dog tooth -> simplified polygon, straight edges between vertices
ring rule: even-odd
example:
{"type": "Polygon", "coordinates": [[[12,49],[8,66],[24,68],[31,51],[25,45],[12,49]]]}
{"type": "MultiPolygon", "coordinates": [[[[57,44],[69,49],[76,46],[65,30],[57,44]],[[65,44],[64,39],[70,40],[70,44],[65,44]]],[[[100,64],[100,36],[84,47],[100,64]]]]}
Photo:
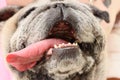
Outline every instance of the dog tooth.
{"type": "Polygon", "coordinates": [[[74,45],[76,45],[76,43],[71,44],[74,45]]]}
{"type": "Polygon", "coordinates": [[[58,48],[58,46],[56,45],[54,45],[54,48],[58,48]]]}
{"type": "Polygon", "coordinates": [[[59,45],[62,46],[62,44],[59,45]]]}
{"type": "Polygon", "coordinates": [[[68,45],[71,45],[71,43],[68,43],[68,45]]]}
{"type": "Polygon", "coordinates": [[[57,48],[61,48],[61,44],[60,46],[57,48]]]}
{"type": "Polygon", "coordinates": [[[64,44],[66,43],[62,43],[62,46],[66,45],[64,44]]]}
{"type": "Polygon", "coordinates": [[[78,44],[79,43],[75,43],[76,47],[78,44]]]}
{"type": "Polygon", "coordinates": [[[61,48],[62,46],[62,44],[60,44],[59,43],[58,48],[61,48]]]}
{"type": "Polygon", "coordinates": [[[61,45],[59,45],[59,48],[61,48],[61,45]]]}
{"type": "Polygon", "coordinates": [[[61,44],[61,47],[64,47],[65,44],[61,44]]]}
{"type": "Polygon", "coordinates": [[[65,45],[67,46],[72,45],[70,44],[72,43],[68,43],[68,44],[65,45]]]}
{"type": "Polygon", "coordinates": [[[77,46],[78,44],[77,43],[73,43],[72,45],[77,46]]]}

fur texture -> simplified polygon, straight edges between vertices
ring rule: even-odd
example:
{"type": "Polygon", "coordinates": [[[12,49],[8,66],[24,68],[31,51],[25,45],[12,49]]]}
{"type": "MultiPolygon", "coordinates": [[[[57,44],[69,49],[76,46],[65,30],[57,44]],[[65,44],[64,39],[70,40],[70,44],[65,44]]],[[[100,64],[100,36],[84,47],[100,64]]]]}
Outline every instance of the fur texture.
{"type": "Polygon", "coordinates": [[[56,22],[62,21],[66,21],[70,23],[75,31],[75,38],[78,42],[79,46],[79,48],[71,50],[76,54],[72,54],[72,58],[70,58],[68,54],[64,56],[58,61],[58,57],[55,57],[55,55],[51,55],[53,56],[47,62],[43,57],[43,60],[38,62],[36,66],[29,70],[22,72],[17,71],[15,68],[10,66],[11,72],[17,77],[13,77],[17,80],[106,80],[105,71],[105,55],[104,51],[105,47],[105,38],[104,33],[99,23],[103,19],[107,22],[109,22],[109,16],[107,12],[98,10],[97,8],[88,4],[79,3],[77,0],[39,0],[23,8],[7,21],[3,30],[2,34],[2,40],[4,53],[12,52],[20,50],[33,43],[43,40],[47,38],[49,34],[49,32],[53,27],[56,22]],[[69,60],[72,64],[69,64],[65,65],[69,60]],[[54,59],[56,61],[53,63],[54,59]],[[64,58],[67,57],[68,59],[64,58]]]}

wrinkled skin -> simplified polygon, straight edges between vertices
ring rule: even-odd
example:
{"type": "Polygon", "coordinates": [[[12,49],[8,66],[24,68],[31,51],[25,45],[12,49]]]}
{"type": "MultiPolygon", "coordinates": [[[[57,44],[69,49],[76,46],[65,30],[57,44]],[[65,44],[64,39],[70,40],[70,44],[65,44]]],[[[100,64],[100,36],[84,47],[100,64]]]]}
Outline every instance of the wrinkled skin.
{"type": "MultiPolygon", "coordinates": [[[[16,22],[17,26],[15,30],[13,32],[7,43],[9,43],[4,47],[7,48],[4,52],[12,52],[20,50],[32,44],[48,38],[53,38],[49,33],[52,32],[55,26],[56,22],[65,21],[69,23],[70,23],[72,30],[74,31],[73,34],[70,33],[70,34],[75,36],[71,37],[74,38],[73,42],[77,41],[79,45],[72,47],[60,48],[52,50],[52,55],[47,60],[45,54],[42,59],[42,60],[38,61],[37,63],[32,69],[22,72],[17,71],[14,67],[11,67],[14,75],[15,73],[17,77],[18,78],[14,80],[104,80],[106,79],[105,74],[105,70],[104,66],[105,66],[104,56],[105,40],[104,33],[101,28],[99,22],[104,19],[107,23],[109,20],[107,12],[104,12],[99,10],[94,7],[87,4],[79,3],[77,1],[71,0],[72,1],[64,0],[59,1],[55,0],[49,0],[41,1],[41,0],[36,2],[29,5],[21,10],[21,12],[18,16],[18,21],[16,22]]],[[[56,38],[64,39],[64,38],[65,37],[67,37],[69,33],[61,33],[63,34],[58,36],[55,35],[54,38],[56,38]],[[61,36],[65,35],[64,37],[61,36]]],[[[71,39],[67,39],[64,40],[67,40],[67,42],[71,42],[71,39]]]]}

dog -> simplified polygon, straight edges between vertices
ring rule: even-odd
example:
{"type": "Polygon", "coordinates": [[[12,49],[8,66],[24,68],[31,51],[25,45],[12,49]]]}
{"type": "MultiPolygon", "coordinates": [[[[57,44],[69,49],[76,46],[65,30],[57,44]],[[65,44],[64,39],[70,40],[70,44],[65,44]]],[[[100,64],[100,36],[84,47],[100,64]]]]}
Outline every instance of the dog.
{"type": "MultiPolygon", "coordinates": [[[[53,41],[61,39],[62,40],[60,44],[53,45],[49,49],[45,50],[41,60],[38,60],[36,64],[30,69],[28,69],[24,71],[20,71],[10,64],[7,63],[15,80],[106,80],[106,74],[105,65],[106,67],[105,60],[106,62],[105,55],[105,34],[100,24],[101,21],[104,20],[109,23],[109,15],[106,11],[102,11],[93,6],[89,4],[81,3],[76,0],[36,0],[35,2],[30,4],[25,7],[20,7],[17,9],[12,8],[11,11],[16,14],[11,17],[10,12],[6,12],[10,10],[5,10],[0,12],[0,14],[5,15],[3,16],[9,15],[10,19],[8,19],[8,16],[0,20],[7,20],[3,29],[2,34],[2,46],[4,53],[4,54],[8,55],[8,53],[15,52],[23,49],[29,46],[38,42],[42,43],[42,41],[52,39],[46,43],[48,44],[44,46],[43,47],[50,46],[53,41]],[[47,53],[48,55],[51,48],[52,50],[51,54],[50,56],[46,56],[47,53]]],[[[41,47],[38,48],[42,48],[42,46],[41,47]]]]}

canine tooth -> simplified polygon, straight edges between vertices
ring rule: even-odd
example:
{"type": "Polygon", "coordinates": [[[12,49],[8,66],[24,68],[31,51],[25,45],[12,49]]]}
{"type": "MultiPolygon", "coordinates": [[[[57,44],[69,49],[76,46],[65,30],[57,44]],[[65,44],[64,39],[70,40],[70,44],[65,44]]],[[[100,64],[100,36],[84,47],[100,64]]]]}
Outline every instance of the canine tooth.
{"type": "Polygon", "coordinates": [[[75,43],[76,47],[78,44],[79,43],[75,43]]]}

